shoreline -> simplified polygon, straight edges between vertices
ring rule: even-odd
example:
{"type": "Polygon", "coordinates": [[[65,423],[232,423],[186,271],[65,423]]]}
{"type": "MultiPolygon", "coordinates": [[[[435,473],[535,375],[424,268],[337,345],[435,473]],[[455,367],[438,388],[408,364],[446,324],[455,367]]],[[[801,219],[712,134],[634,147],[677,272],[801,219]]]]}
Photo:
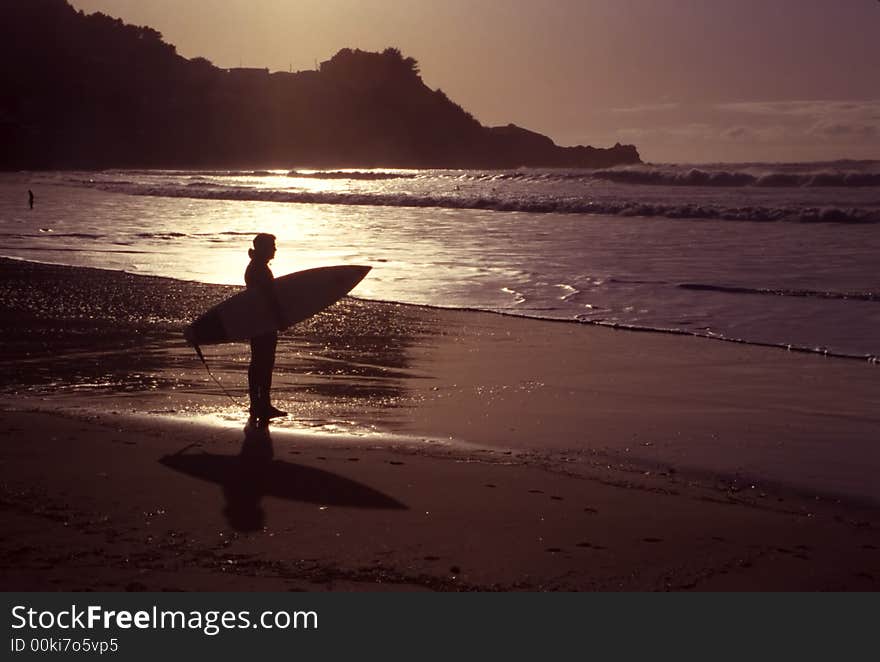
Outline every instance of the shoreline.
{"type": "MultiPolygon", "coordinates": [[[[703,400],[700,390],[718,390],[717,378],[739,377],[741,361],[750,377],[775,380],[770,384],[742,384],[713,406],[720,409],[737,408],[736,398],[749,398],[754,408],[776,399],[784,410],[815,407],[817,417],[848,417],[856,423],[880,401],[880,388],[874,385],[873,365],[831,361],[822,355],[779,352],[773,347],[734,343],[691,342],[713,339],[674,333],[616,333],[630,330],[561,320],[542,320],[488,311],[438,307],[346,297],[329,311],[300,324],[281,337],[275,376],[289,382],[276,383],[276,391],[287,392],[303,406],[295,425],[304,430],[428,437],[493,448],[506,445],[551,456],[555,452],[608,453],[613,457],[651,467],[684,463],[669,454],[674,444],[655,454],[649,425],[631,425],[632,438],[611,429],[617,422],[599,414],[607,431],[618,437],[616,443],[549,443],[541,425],[524,425],[501,432],[473,420],[492,415],[478,410],[504,407],[507,415],[517,416],[531,409],[571,421],[570,430],[588,420],[571,410],[581,407],[580,398],[607,402],[611,410],[618,409],[621,394],[634,401],[629,411],[638,418],[645,401],[662,401],[670,388],[686,388],[678,382],[680,374],[695,382],[688,392],[703,400]],[[788,370],[806,370],[805,377],[818,384],[832,376],[840,383],[821,394],[784,394],[781,389],[790,389],[788,370]],[[494,384],[475,384],[488,378],[467,365],[471,357],[483,357],[499,375],[494,384]],[[854,384],[862,401],[841,404],[847,411],[821,408],[854,384]],[[607,394],[603,369],[613,378],[623,368],[627,391],[607,394]],[[457,381],[461,378],[475,393],[463,397],[457,381]],[[452,421],[462,411],[470,418],[465,426],[452,421]],[[550,389],[568,393],[542,397],[541,391],[550,389]],[[716,362],[728,375],[703,366],[716,362]],[[545,361],[531,366],[530,351],[545,361]],[[577,357],[584,347],[596,356],[577,357]],[[766,393],[745,392],[760,386],[766,393]],[[645,444],[636,453],[632,443],[645,444]],[[565,366],[567,359],[580,365],[565,366]]],[[[238,421],[246,406],[245,371],[248,354],[246,343],[204,346],[206,358],[223,385],[218,389],[179,332],[194,314],[241,290],[240,286],[219,285],[112,270],[21,261],[27,270],[18,275],[5,258],[0,258],[0,305],[9,304],[10,289],[35,279],[48,289],[25,301],[15,294],[16,306],[4,316],[25,313],[28,323],[43,318],[49,344],[60,323],[85,326],[60,336],[75,339],[77,353],[92,357],[88,366],[73,353],[68,370],[56,365],[60,379],[49,382],[56,393],[82,406],[85,393],[98,395],[98,407],[117,403],[132,394],[176,401],[183,415],[208,415],[220,422],[238,421]],[[102,354],[94,349],[110,339],[106,360],[120,368],[97,382],[102,354]],[[139,363],[119,354],[132,345],[147,348],[139,363]],[[113,285],[101,296],[89,290],[108,279],[113,285]]],[[[743,482],[770,478],[740,470],[724,472],[698,462],[686,468],[692,473],[725,475],[743,482]]],[[[4,358],[15,367],[17,349],[12,345],[4,358]]],[[[659,410],[653,423],[669,424],[669,416],[659,410]]],[[[39,381],[29,384],[37,395],[46,395],[39,381]]],[[[846,495],[812,485],[817,492],[833,496],[846,495]]],[[[684,446],[702,443],[698,435],[692,434],[684,446]]],[[[14,379],[0,381],[4,391],[16,384],[14,379]]],[[[567,432],[564,425],[549,426],[555,434],[567,432]]],[[[699,425],[712,427],[701,414],[699,425]]],[[[880,489],[872,497],[880,504],[880,489]]]]}
{"type": "MultiPolygon", "coordinates": [[[[408,307],[430,311],[445,311],[496,315],[508,318],[577,325],[620,331],[678,336],[703,340],[720,342],[751,347],[765,348],[828,358],[867,362],[872,365],[880,365],[880,356],[868,354],[855,354],[787,344],[756,341],[690,332],[683,330],[631,325],[621,323],[530,315],[487,309],[458,306],[445,306],[347,295],[347,299],[368,304],[372,303],[408,307]]],[[[0,261],[6,260],[43,265],[117,273],[140,277],[162,279],[173,282],[190,283],[202,286],[227,288],[244,287],[239,286],[147,274],[140,274],[129,270],[70,265],[62,262],[50,262],[12,256],[0,255],[0,261]]]]}
{"type": "MultiPolygon", "coordinates": [[[[694,343],[680,336],[615,333],[610,329],[491,314],[347,299],[282,336],[276,370],[276,399],[294,415],[259,438],[243,428],[246,414],[214,385],[179,333],[188,311],[205,309],[238,288],[93,269],[0,261],[0,337],[7,369],[0,379],[0,499],[9,534],[0,548],[0,574],[7,586],[24,590],[141,590],[876,590],[880,584],[880,493],[874,484],[880,389],[871,365],[724,343],[694,343]]],[[[230,391],[242,400],[248,353],[244,345],[208,346],[208,362],[230,391]]]]}

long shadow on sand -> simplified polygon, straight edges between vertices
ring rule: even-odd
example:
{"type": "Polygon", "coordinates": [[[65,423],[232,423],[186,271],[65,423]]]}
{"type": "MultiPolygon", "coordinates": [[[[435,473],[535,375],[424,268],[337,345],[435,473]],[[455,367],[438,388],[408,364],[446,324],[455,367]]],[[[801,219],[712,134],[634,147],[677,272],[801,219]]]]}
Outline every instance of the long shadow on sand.
{"type": "Polygon", "coordinates": [[[265,514],[261,506],[262,497],[268,496],[323,505],[371,509],[408,509],[405,505],[382,493],[358,482],[323,470],[273,459],[274,454],[269,430],[247,427],[241,451],[237,456],[206,453],[188,453],[190,445],[175,454],[162,457],[159,462],[167,467],[196,478],[216,483],[222,486],[226,504],[223,511],[230,525],[238,531],[253,531],[261,529],[265,522],[265,514]]]}

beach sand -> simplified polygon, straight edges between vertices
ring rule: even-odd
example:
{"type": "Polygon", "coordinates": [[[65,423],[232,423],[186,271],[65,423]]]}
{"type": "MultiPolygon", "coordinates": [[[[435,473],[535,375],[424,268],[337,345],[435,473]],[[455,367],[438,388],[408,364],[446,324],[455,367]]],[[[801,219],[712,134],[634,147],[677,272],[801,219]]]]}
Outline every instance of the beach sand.
{"type": "Polygon", "coordinates": [[[282,335],[276,368],[275,401],[292,416],[263,432],[245,428],[247,345],[205,347],[217,386],[179,333],[191,316],[228,296],[235,288],[0,259],[0,501],[5,533],[0,543],[0,581],[6,590],[576,590],[875,590],[880,586],[880,448],[880,369],[876,365],[694,338],[349,299],[282,335]]]}

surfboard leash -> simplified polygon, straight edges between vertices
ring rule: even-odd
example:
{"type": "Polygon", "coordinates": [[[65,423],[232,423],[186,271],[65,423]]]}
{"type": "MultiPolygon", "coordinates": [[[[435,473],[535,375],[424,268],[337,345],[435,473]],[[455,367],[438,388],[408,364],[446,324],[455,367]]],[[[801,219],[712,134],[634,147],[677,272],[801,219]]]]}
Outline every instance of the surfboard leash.
{"type": "Polygon", "coordinates": [[[212,372],[207,362],[199,345],[194,342],[190,342],[199,358],[205,367],[209,375],[232,402],[232,403],[238,407],[242,407],[243,406],[241,402],[237,401],[216,376],[212,372]]]}

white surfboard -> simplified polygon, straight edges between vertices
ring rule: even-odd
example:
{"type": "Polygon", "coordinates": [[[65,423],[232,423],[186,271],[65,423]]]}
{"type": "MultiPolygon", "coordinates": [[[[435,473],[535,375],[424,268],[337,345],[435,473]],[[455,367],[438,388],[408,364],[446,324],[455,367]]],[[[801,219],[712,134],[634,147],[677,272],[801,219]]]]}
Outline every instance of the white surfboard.
{"type": "MultiPolygon", "coordinates": [[[[370,266],[341,265],[317,268],[293,273],[274,279],[275,293],[286,322],[292,325],[311,317],[334,303],[351,291],[370,271],[370,266]]],[[[280,329],[264,293],[254,289],[248,289],[229,298],[208,310],[184,330],[184,335],[188,342],[197,346],[242,341],[280,329]]]]}

